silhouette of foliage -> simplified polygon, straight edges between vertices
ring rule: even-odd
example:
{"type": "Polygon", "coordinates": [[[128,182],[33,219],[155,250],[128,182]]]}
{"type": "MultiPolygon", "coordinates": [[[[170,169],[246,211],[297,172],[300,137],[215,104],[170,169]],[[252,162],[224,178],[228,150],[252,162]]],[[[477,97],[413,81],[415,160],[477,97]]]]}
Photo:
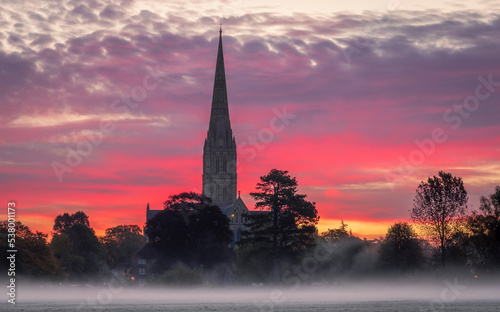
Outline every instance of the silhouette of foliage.
{"type": "Polygon", "coordinates": [[[228,218],[222,213],[219,207],[211,205],[209,200],[204,196],[194,193],[183,193],[171,196],[164,204],[165,209],[157,214],[147,222],[145,231],[150,243],[160,256],[157,267],[168,268],[180,261],[192,268],[202,265],[206,268],[212,268],[217,264],[229,262],[233,260],[233,251],[228,247],[232,240],[228,218]]]}
{"type": "Polygon", "coordinates": [[[133,255],[143,247],[146,243],[146,239],[142,234],[142,230],[136,225],[119,225],[105,230],[105,235],[99,238],[99,240],[106,254],[106,263],[112,268],[118,263],[130,261],[133,255]]]}
{"type": "Polygon", "coordinates": [[[314,202],[306,201],[306,195],[297,194],[297,180],[289,175],[287,171],[273,169],[266,175],[261,177],[256,187],[257,191],[250,194],[256,201],[256,208],[269,211],[269,213],[253,214],[245,214],[246,225],[249,229],[243,232],[243,237],[239,243],[241,246],[248,245],[261,246],[268,245],[268,257],[273,259],[273,279],[276,284],[279,280],[281,261],[284,257],[291,259],[296,258],[314,245],[314,236],[317,231],[316,226],[319,219],[314,202]]]}
{"type": "Polygon", "coordinates": [[[470,232],[469,241],[473,249],[474,261],[477,266],[481,268],[488,268],[500,270],[500,186],[497,186],[494,193],[488,196],[482,196],[480,199],[480,212],[473,212],[472,215],[467,218],[467,227],[470,232]]]}
{"type": "MultiPolygon", "coordinates": [[[[16,273],[21,274],[28,275],[33,277],[53,279],[62,273],[61,269],[58,264],[56,259],[46,241],[47,235],[37,231],[34,233],[25,225],[18,221],[16,222],[15,245],[17,252],[15,255],[16,259],[16,273]]],[[[1,255],[4,260],[10,255],[6,251],[13,248],[8,248],[7,243],[7,239],[2,239],[0,244],[2,252],[1,255]]],[[[4,236],[7,237],[8,222],[4,221],[0,223],[0,237],[4,236]]],[[[5,260],[0,263],[5,264],[5,260]]],[[[7,270],[7,266],[3,269],[7,270]]]]}
{"type": "Polygon", "coordinates": [[[105,254],[99,243],[98,239],[94,231],[89,225],[88,217],[83,211],[79,211],[71,216],[67,213],[60,215],[54,220],[54,229],[56,232],[53,237],[51,243],[54,254],[59,261],[65,272],[70,279],[81,278],[89,279],[104,271],[105,263],[105,254]]]}
{"type": "Polygon", "coordinates": [[[66,233],[75,223],[80,223],[90,227],[88,216],[82,211],[79,211],[73,214],[66,213],[59,215],[55,218],[54,223],[53,229],[56,234],[66,233]]]}
{"type": "Polygon", "coordinates": [[[381,244],[379,261],[382,267],[386,269],[392,269],[404,271],[411,269],[418,268],[423,262],[423,255],[420,247],[418,238],[411,225],[405,222],[397,222],[390,226],[386,235],[385,239],[381,244]]]}
{"type": "Polygon", "coordinates": [[[468,197],[461,178],[452,176],[451,174],[440,171],[438,176],[429,177],[427,182],[421,182],[417,189],[411,214],[412,220],[422,225],[429,235],[439,243],[442,265],[445,265],[446,247],[451,241],[457,219],[465,215],[467,208],[468,197]]]}
{"type": "Polygon", "coordinates": [[[340,241],[344,239],[346,239],[352,236],[347,230],[348,225],[343,222],[345,221],[341,220],[341,226],[337,229],[329,229],[321,234],[320,236],[328,242],[335,242],[340,241]]]}

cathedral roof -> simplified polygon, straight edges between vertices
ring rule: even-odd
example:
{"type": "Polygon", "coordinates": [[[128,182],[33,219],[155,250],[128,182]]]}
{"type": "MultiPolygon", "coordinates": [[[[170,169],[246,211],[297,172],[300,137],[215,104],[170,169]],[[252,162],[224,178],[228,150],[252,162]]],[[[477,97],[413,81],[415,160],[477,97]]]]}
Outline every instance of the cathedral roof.
{"type": "Polygon", "coordinates": [[[147,210],[146,217],[146,221],[150,220],[151,219],[157,214],[163,210],[147,210]]]}

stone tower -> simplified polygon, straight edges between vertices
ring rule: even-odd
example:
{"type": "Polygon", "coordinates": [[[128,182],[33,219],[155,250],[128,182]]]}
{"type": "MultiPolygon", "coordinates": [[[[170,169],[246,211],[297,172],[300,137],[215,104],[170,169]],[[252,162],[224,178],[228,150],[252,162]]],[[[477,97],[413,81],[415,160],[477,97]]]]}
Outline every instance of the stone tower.
{"type": "Polygon", "coordinates": [[[232,132],[229,115],[227,94],[225,74],[222,41],[222,30],[220,30],[213,93],[210,120],[203,152],[203,194],[211,198],[213,202],[223,209],[234,204],[237,198],[236,146],[235,139],[232,132]]]}

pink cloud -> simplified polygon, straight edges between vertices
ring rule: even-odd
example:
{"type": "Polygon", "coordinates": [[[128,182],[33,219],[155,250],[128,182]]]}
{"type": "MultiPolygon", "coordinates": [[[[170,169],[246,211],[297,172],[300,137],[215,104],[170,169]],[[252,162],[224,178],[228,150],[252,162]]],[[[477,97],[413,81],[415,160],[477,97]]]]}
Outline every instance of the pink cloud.
{"type": "MultiPolygon", "coordinates": [[[[443,119],[443,113],[475,93],[479,75],[500,81],[498,45],[498,16],[487,23],[478,23],[475,15],[451,13],[438,16],[414,12],[391,23],[385,21],[378,15],[342,15],[327,19],[301,15],[297,17],[301,23],[312,25],[306,30],[298,29],[297,20],[265,13],[229,17],[223,36],[231,119],[239,150],[239,188],[250,207],[254,204],[250,196],[259,178],[273,168],[286,169],[299,180],[300,190],[316,203],[322,219],[350,219],[380,222],[407,218],[414,191],[420,181],[444,169],[462,177],[471,196],[471,204],[476,207],[479,196],[490,193],[500,177],[499,167],[494,162],[499,159],[498,89],[455,129],[443,119]],[[384,174],[398,169],[400,157],[407,158],[419,148],[415,141],[428,139],[435,128],[443,128],[448,136],[410,175],[404,175],[393,192],[384,174]],[[371,43],[347,60],[344,46],[355,44],[360,36],[368,36],[371,43]],[[294,116],[278,130],[273,130],[272,123],[283,109],[294,116]],[[288,31],[258,37],[256,30],[278,25],[288,31]],[[456,43],[456,48],[429,44],[444,39],[456,43]],[[379,24],[371,33],[362,32],[365,25],[373,20],[379,24]],[[432,24],[419,27],[421,20],[433,20],[432,24]],[[242,32],[236,36],[231,33],[231,27],[242,32]]],[[[208,17],[194,22],[183,16],[162,16],[146,11],[132,17],[118,7],[97,5],[93,8],[83,6],[61,10],[96,27],[96,31],[59,42],[57,33],[40,34],[38,43],[21,54],[0,47],[0,101],[3,113],[0,146],[0,191],[3,197],[17,200],[24,211],[20,216],[23,222],[48,232],[53,219],[62,212],[86,211],[98,232],[118,224],[143,224],[146,202],[158,210],[169,195],[183,191],[201,191],[202,146],[208,125],[218,33],[212,29],[214,18],[208,17]],[[102,120],[112,121],[115,127],[60,183],[50,165],[55,161],[65,164],[68,146],[74,149],[87,140],[85,133],[98,131],[102,120]],[[124,96],[132,99],[132,92],[143,85],[143,79],[158,67],[161,82],[125,114],[112,110],[110,103],[117,100],[124,106],[124,96]],[[112,30],[113,23],[124,25],[119,31],[112,30]],[[183,27],[185,33],[175,32],[176,27],[183,27]],[[200,27],[206,30],[193,34],[200,27]]],[[[10,41],[18,47],[32,43],[23,31],[12,34],[10,41]]]]}

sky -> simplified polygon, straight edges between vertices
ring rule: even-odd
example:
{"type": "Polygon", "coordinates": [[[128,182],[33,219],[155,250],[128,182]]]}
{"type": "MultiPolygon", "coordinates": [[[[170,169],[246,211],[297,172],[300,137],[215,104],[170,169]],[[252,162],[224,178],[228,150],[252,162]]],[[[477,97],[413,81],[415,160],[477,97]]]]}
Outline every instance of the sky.
{"type": "Polygon", "coordinates": [[[356,235],[372,238],[384,235],[389,225],[397,221],[408,221],[417,185],[442,170],[462,178],[469,195],[469,211],[477,209],[480,196],[490,194],[500,182],[500,1],[424,1],[402,0],[376,1],[200,1],[24,1],[2,0],[0,14],[0,195],[6,208],[8,200],[17,202],[16,218],[34,230],[50,233],[56,215],[83,210],[99,236],[107,228],[122,224],[144,225],[146,204],[157,210],[170,195],[185,191],[201,192],[202,150],[208,127],[219,30],[222,23],[230,117],[238,148],[238,189],[250,210],[255,203],[249,195],[261,177],[274,168],[288,170],[299,182],[299,191],[315,202],[320,216],[319,231],[338,227],[343,219],[356,235]]]}

